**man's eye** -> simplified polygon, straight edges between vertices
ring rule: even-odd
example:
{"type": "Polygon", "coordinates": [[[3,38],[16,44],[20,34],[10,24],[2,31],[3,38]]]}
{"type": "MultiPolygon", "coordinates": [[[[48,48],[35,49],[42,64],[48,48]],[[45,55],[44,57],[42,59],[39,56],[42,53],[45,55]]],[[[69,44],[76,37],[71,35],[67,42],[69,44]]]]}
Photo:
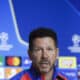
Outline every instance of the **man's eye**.
{"type": "Polygon", "coordinates": [[[51,48],[48,48],[48,50],[53,51],[55,49],[51,48]]]}
{"type": "Polygon", "coordinates": [[[35,51],[40,51],[41,49],[40,48],[36,48],[36,49],[33,50],[35,51]]]}

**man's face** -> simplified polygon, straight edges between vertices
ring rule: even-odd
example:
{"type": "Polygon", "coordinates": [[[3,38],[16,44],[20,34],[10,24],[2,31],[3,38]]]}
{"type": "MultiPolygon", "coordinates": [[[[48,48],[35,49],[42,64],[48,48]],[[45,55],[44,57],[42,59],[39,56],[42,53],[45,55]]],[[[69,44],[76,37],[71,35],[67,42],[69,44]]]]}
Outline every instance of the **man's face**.
{"type": "Polygon", "coordinates": [[[33,50],[29,52],[32,60],[33,65],[42,73],[46,73],[52,70],[57,56],[58,50],[55,45],[55,41],[51,38],[49,37],[45,37],[41,38],[36,38],[33,42],[33,50]]]}

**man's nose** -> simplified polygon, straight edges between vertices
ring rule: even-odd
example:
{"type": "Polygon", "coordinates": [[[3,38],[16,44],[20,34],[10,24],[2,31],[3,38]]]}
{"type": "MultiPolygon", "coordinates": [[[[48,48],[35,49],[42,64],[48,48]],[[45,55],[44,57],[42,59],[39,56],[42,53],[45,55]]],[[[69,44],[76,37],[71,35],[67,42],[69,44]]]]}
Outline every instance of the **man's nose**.
{"type": "Polygon", "coordinates": [[[48,51],[45,49],[43,49],[42,52],[42,57],[47,58],[48,56],[48,51]]]}

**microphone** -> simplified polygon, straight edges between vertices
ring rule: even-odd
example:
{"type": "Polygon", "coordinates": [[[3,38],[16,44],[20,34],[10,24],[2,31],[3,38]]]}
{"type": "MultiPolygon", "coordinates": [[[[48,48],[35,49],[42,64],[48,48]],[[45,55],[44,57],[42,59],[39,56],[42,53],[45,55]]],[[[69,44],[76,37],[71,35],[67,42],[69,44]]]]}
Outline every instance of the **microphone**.
{"type": "Polygon", "coordinates": [[[66,77],[61,74],[58,74],[58,76],[56,76],[56,80],[68,80],[66,77]]]}

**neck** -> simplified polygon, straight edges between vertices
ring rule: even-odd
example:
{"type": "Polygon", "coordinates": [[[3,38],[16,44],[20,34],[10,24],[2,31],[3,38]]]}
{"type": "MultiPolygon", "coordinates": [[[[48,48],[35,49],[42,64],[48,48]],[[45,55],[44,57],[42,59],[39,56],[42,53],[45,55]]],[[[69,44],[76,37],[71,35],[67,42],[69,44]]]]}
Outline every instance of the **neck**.
{"type": "Polygon", "coordinates": [[[53,74],[53,70],[49,71],[51,72],[44,73],[42,74],[43,80],[52,80],[53,74]]]}
{"type": "Polygon", "coordinates": [[[53,76],[55,70],[53,69],[46,73],[40,73],[37,68],[32,65],[32,66],[36,72],[37,74],[41,74],[41,76],[43,79],[44,80],[52,80],[53,76]],[[37,70],[36,71],[36,69],[37,69],[37,70]]]}

